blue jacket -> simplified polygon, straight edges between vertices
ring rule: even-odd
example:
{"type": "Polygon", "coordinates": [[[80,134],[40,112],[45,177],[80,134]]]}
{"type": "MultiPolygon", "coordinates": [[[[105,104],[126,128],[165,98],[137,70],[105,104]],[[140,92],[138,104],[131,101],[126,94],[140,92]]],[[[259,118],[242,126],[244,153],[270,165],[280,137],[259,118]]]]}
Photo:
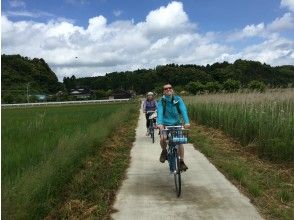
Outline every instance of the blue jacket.
{"type": "Polygon", "coordinates": [[[170,125],[168,126],[175,125],[180,125],[181,123],[181,119],[176,106],[175,103],[179,102],[179,108],[185,124],[189,124],[189,120],[186,106],[181,97],[177,96],[174,96],[174,100],[172,104],[172,98],[168,96],[163,96],[162,98],[166,100],[166,108],[164,116],[163,113],[163,106],[161,98],[158,102],[157,111],[157,124],[162,125],[170,125]]]}

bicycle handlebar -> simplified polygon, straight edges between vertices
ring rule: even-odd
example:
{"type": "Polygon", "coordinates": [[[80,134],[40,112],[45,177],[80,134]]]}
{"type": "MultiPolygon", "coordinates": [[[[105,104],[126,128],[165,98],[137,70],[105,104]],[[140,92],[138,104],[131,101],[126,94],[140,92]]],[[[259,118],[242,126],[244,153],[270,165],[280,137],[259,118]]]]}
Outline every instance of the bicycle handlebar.
{"type": "Polygon", "coordinates": [[[163,130],[169,130],[181,128],[182,130],[183,126],[182,125],[178,125],[176,126],[165,126],[165,129],[163,130]]]}
{"type": "Polygon", "coordinates": [[[157,111],[147,111],[146,113],[148,114],[149,113],[155,113],[157,111]]]}

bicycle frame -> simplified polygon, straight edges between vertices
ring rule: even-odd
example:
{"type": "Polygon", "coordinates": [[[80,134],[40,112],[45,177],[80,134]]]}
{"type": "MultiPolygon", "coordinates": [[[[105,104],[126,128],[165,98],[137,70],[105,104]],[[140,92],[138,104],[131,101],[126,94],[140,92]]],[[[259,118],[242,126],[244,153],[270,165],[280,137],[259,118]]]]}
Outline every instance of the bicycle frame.
{"type": "Polygon", "coordinates": [[[179,145],[187,143],[188,135],[188,131],[187,129],[183,129],[182,126],[167,126],[163,131],[162,135],[166,135],[167,138],[169,143],[168,144],[168,160],[170,172],[174,174],[176,193],[178,197],[181,195],[181,172],[179,167],[180,161],[180,157],[178,154],[179,145]]]}
{"type": "Polygon", "coordinates": [[[154,121],[156,117],[152,117],[156,111],[147,111],[146,113],[148,116],[148,120],[150,121],[148,131],[149,129],[149,133],[152,140],[152,143],[154,143],[154,121]]]}

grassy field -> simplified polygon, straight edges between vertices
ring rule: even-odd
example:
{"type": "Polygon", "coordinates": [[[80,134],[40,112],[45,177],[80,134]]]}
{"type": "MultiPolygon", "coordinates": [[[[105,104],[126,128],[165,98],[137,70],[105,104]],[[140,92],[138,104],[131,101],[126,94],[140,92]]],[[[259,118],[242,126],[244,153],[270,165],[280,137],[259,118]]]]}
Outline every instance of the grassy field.
{"type": "Polygon", "coordinates": [[[79,170],[65,187],[64,191],[62,193],[62,200],[50,213],[47,217],[47,219],[110,219],[110,214],[113,212],[112,205],[114,201],[116,193],[121,183],[125,177],[125,171],[129,165],[130,157],[130,153],[135,137],[135,130],[137,126],[139,113],[138,109],[133,109],[129,115],[122,121],[109,138],[108,137],[102,147],[97,149],[95,153],[86,158],[83,162],[79,170]]]}
{"type": "Polygon", "coordinates": [[[236,141],[219,130],[204,126],[193,124],[190,134],[191,140],[195,147],[203,153],[232,183],[238,187],[240,191],[244,193],[263,215],[267,219],[277,219],[290,220],[294,219],[294,171],[293,167],[286,166],[283,164],[276,165],[269,161],[261,160],[256,154],[249,152],[236,141]]]}
{"type": "Polygon", "coordinates": [[[47,108],[7,109],[2,110],[2,217],[6,219],[38,219],[43,217],[59,203],[60,199],[60,195],[65,185],[72,177],[77,170],[81,165],[84,158],[94,153],[102,146],[105,141],[122,122],[128,119],[130,112],[134,112],[138,105],[133,104],[108,104],[106,105],[94,105],[51,107],[47,108]]]}
{"type": "Polygon", "coordinates": [[[227,134],[239,140],[242,145],[257,153],[260,157],[269,159],[275,162],[294,162],[294,89],[287,89],[285,90],[276,90],[263,93],[246,93],[224,94],[211,94],[195,96],[185,98],[188,105],[190,117],[198,123],[223,130],[227,134]]]}

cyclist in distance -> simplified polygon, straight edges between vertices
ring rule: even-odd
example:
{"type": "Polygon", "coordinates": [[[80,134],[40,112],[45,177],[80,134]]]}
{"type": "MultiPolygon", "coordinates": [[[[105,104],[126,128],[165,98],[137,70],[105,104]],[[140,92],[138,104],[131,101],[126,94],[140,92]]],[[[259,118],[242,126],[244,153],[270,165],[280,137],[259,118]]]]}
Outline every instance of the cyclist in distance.
{"type": "Polygon", "coordinates": [[[148,92],[147,95],[147,97],[143,104],[143,112],[145,113],[146,119],[146,125],[147,131],[146,135],[149,135],[149,126],[150,124],[149,117],[151,114],[147,112],[150,111],[156,111],[157,107],[157,103],[155,99],[154,98],[154,93],[152,92],[148,92]]]}
{"type": "MultiPolygon", "coordinates": [[[[163,86],[163,97],[158,101],[157,116],[157,125],[161,132],[166,126],[173,126],[182,125],[180,116],[182,116],[184,123],[184,128],[190,128],[189,118],[187,113],[187,109],[185,104],[181,97],[175,96],[171,84],[167,84],[163,86]]],[[[166,139],[167,139],[166,135],[160,135],[160,143],[162,150],[160,157],[160,162],[163,163],[167,160],[167,146],[166,139]]],[[[184,164],[184,146],[181,144],[179,148],[180,164],[180,170],[185,171],[189,168],[184,164]]]]}

